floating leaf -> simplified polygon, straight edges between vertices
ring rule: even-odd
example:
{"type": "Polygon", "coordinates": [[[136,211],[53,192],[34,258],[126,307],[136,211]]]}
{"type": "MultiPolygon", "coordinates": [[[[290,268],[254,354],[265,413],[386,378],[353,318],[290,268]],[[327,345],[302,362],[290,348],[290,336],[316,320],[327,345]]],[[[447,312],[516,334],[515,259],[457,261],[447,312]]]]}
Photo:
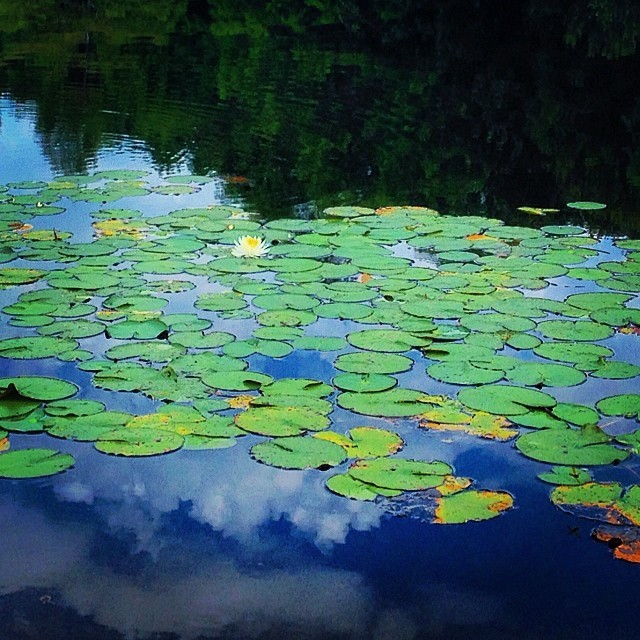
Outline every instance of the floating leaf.
{"type": "Polygon", "coordinates": [[[294,436],[303,434],[308,430],[319,431],[329,427],[329,420],[323,415],[305,407],[261,407],[250,409],[237,415],[235,419],[237,426],[247,432],[262,435],[276,437],[294,436]]]}
{"type": "Polygon", "coordinates": [[[405,417],[418,415],[425,410],[424,400],[425,396],[424,392],[409,389],[398,388],[380,392],[372,393],[341,392],[337,398],[337,402],[340,407],[362,414],[373,416],[392,417],[405,417]]]}
{"type": "Polygon", "coordinates": [[[370,373],[389,374],[407,371],[413,366],[413,360],[403,355],[371,352],[357,352],[340,355],[335,361],[334,366],[339,370],[352,373],[359,373],[363,374],[370,373]]]}
{"type": "Polygon", "coordinates": [[[54,475],[67,470],[75,464],[74,456],[51,449],[43,448],[34,448],[11,451],[0,454],[0,477],[16,479],[44,477],[54,475]]]}
{"type": "Polygon", "coordinates": [[[158,455],[174,451],[182,447],[184,443],[184,437],[166,430],[146,428],[123,428],[114,430],[105,434],[95,442],[95,448],[100,451],[111,455],[133,457],[158,455]]]}
{"type": "Polygon", "coordinates": [[[237,371],[219,371],[202,375],[202,382],[206,385],[215,389],[240,391],[260,389],[262,385],[269,384],[272,380],[271,376],[257,372],[237,371]]]}
{"type": "Polygon", "coordinates": [[[347,453],[348,457],[361,459],[382,457],[390,455],[400,450],[404,444],[403,440],[397,434],[387,430],[364,426],[351,428],[345,435],[330,431],[325,431],[314,434],[313,438],[329,441],[340,445],[347,453]]]}
{"type": "Polygon", "coordinates": [[[392,388],[397,385],[397,378],[383,374],[371,373],[357,374],[359,373],[342,373],[334,377],[333,384],[338,388],[342,390],[360,392],[360,393],[384,391],[392,388]]]}
{"type": "Polygon", "coordinates": [[[431,462],[398,458],[376,458],[371,460],[357,460],[349,469],[349,474],[355,479],[377,487],[395,490],[422,490],[438,486],[444,481],[444,477],[452,472],[451,466],[438,460],[431,462]]]}
{"type": "Polygon", "coordinates": [[[606,204],[601,203],[597,202],[581,201],[568,202],[566,206],[570,208],[581,210],[598,210],[606,208],[606,204]]]}
{"type": "Polygon", "coordinates": [[[640,394],[621,394],[604,398],[596,403],[596,407],[602,414],[610,416],[622,416],[628,418],[633,418],[640,419],[640,394]]]}
{"type": "Polygon", "coordinates": [[[543,429],[520,436],[516,442],[516,447],[526,456],[540,461],[555,464],[575,465],[579,466],[612,464],[628,458],[629,453],[610,445],[612,438],[597,428],[583,428],[579,430],[573,429],[543,429]]]}
{"type": "Polygon", "coordinates": [[[0,378],[0,397],[8,392],[11,393],[16,393],[25,398],[40,401],[46,401],[61,400],[75,395],[79,388],[76,384],[56,378],[37,376],[17,376],[15,377],[6,377],[0,378]]]}
{"type": "Polygon", "coordinates": [[[465,405],[472,409],[498,415],[510,416],[528,413],[531,408],[550,408],[556,405],[556,401],[552,396],[537,390],[509,385],[486,385],[462,390],[458,393],[458,399],[465,405]]]}
{"type": "Polygon", "coordinates": [[[474,521],[483,521],[499,516],[505,511],[513,507],[514,500],[512,495],[503,491],[475,490],[467,490],[436,498],[437,505],[434,522],[438,524],[459,524],[474,521]]]}
{"type": "Polygon", "coordinates": [[[353,477],[350,473],[334,475],[326,480],[326,486],[330,491],[338,495],[352,499],[367,501],[372,501],[382,496],[393,496],[400,495],[403,491],[380,488],[374,485],[363,482],[353,477]]]}
{"type": "Polygon", "coordinates": [[[276,438],[254,445],[251,449],[251,455],[259,461],[272,466],[288,469],[296,469],[317,468],[324,469],[336,466],[343,462],[348,457],[343,447],[327,440],[321,440],[313,437],[301,436],[284,437],[276,438]]]}
{"type": "Polygon", "coordinates": [[[592,481],[592,474],[587,470],[576,467],[564,466],[555,466],[549,471],[538,474],[538,478],[545,482],[556,485],[564,485],[568,486],[575,485],[580,485],[592,481]]]}

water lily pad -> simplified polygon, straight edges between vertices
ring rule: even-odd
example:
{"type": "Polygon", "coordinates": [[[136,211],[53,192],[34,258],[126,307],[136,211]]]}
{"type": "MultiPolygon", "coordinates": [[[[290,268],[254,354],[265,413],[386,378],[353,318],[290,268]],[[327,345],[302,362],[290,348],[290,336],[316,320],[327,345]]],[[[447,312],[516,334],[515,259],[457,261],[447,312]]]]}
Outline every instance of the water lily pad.
{"type": "Polygon", "coordinates": [[[111,455],[133,457],[158,455],[175,451],[183,446],[185,438],[175,433],[161,429],[141,428],[120,428],[107,433],[95,442],[95,448],[100,451],[111,455]]]}
{"type": "Polygon", "coordinates": [[[443,483],[445,476],[452,473],[452,468],[446,463],[439,461],[426,461],[398,458],[376,458],[369,460],[359,460],[352,464],[349,470],[349,474],[359,481],[382,488],[402,491],[409,490],[422,490],[435,487],[443,483]]]}
{"type": "Polygon", "coordinates": [[[395,453],[403,447],[404,441],[396,433],[383,429],[363,426],[351,428],[346,434],[340,434],[333,431],[325,431],[314,434],[313,438],[329,441],[340,445],[347,453],[348,457],[363,459],[387,456],[395,453]]]}
{"type": "Polygon", "coordinates": [[[345,372],[366,374],[367,373],[392,374],[407,371],[413,366],[413,360],[405,356],[395,354],[371,352],[356,352],[354,353],[349,353],[338,356],[334,363],[335,368],[345,372]]]}
{"type": "Polygon", "coordinates": [[[319,380],[306,378],[283,378],[273,381],[263,387],[262,392],[266,395],[303,395],[318,398],[326,397],[333,392],[333,388],[329,385],[319,380]]]}
{"type": "Polygon", "coordinates": [[[556,400],[550,395],[537,390],[511,385],[487,385],[478,387],[463,389],[458,394],[458,399],[465,405],[473,409],[497,415],[513,416],[526,413],[532,408],[550,408],[556,405],[556,400]]]}
{"type": "Polygon", "coordinates": [[[612,350],[602,345],[598,345],[587,343],[580,343],[574,344],[567,342],[544,342],[533,349],[534,353],[544,358],[564,362],[574,363],[582,370],[588,370],[589,367],[597,368],[601,363],[602,359],[615,354],[612,350]]]}
{"type": "Polygon", "coordinates": [[[33,448],[11,451],[0,454],[0,477],[15,479],[33,478],[49,476],[65,471],[75,464],[74,458],[69,454],[46,448],[33,448]]]}
{"type": "Polygon", "coordinates": [[[17,394],[25,398],[40,401],[46,401],[59,400],[71,397],[78,391],[79,387],[73,383],[57,378],[38,376],[17,376],[15,377],[6,377],[0,378],[0,396],[5,397],[9,395],[17,394]]]}
{"type": "Polygon", "coordinates": [[[470,362],[454,360],[448,360],[429,366],[427,370],[428,375],[437,380],[451,384],[466,385],[487,384],[499,381],[504,375],[504,371],[477,367],[470,362]]]}
{"type": "Polygon", "coordinates": [[[595,410],[587,406],[574,403],[560,402],[550,412],[559,419],[570,423],[579,426],[595,425],[599,420],[599,415],[595,410]]]}
{"type": "Polygon", "coordinates": [[[147,340],[157,338],[168,335],[168,327],[160,319],[150,319],[146,320],[127,320],[106,326],[105,333],[109,338],[124,339],[133,339],[147,340]]]}
{"type": "Polygon", "coordinates": [[[279,437],[256,444],[251,449],[251,455],[259,461],[272,466],[288,469],[304,469],[308,468],[325,469],[337,466],[345,460],[347,456],[344,448],[339,445],[329,441],[306,436],[294,436],[285,438],[279,437]]]}
{"type": "Polygon", "coordinates": [[[245,431],[255,434],[276,437],[281,437],[301,435],[308,430],[315,431],[326,429],[329,425],[329,420],[326,416],[304,407],[257,407],[236,415],[235,419],[236,425],[245,431]]]}
{"type": "Polygon", "coordinates": [[[344,338],[336,336],[301,336],[293,339],[292,344],[293,348],[297,350],[312,350],[325,352],[328,351],[338,351],[344,349],[348,343],[344,338]]]}
{"type": "Polygon", "coordinates": [[[617,448],[611,445],[612,439],[599,429],[586,427],[581,429],[543,429],[520,436],[516,442],[516,446],[525,456],[547,463],[582,466],[597,465],[605,465],[618,462],[628,457],[629,452],[617,448]]]}
{"type": "Polygon", "coordinates": [[[82,319],[77,319],[73,320],[59,321],[39,327],[37,333],[44,336],[57,336],[62,338],[77,339],[92,337],[102,334],[105,330],[105,325],[100,322],[82,319]]]}
{"type": "Polygon", "coordinates": [[[503,491],[475,490],[465,490],[450,495],[446,495],[436,498],[437,505],[434,522],[438,524],[459,524],[474,521],[482,521],[494,518],[500,515],[505,511],[513,507],[514,500],[512,495],[503,491]]]}
{"type": "Polygon", "coordinates": [[[396,496],[401,494],[402,490],[396,490],[386,489],[358,480],[349,473],[335,475],[327,479],[325,485],[331,492],[341,496],[356,500],[371,501],[375,500],[381,496],[396,496]]]}
{"type": "Polygon", "coordinates": [[[218,371],[210,373],[206,373],[202,375],[202,382],[209,387],[216,389],[238,391],[254,390],[259,389],[264,385],[272,382],[272,377],[263,373],[244,371],[218,371]]]}
{"type": "Polygon", "coordinates": [[[130,343],[116,345],[108,349],[105,353],[106,357],[115,361],[136,358],[146,362],[154,362],[159,363],[172,361],[186,352],[186,348],[181,345],[155,341],[144,341],[140,342],[130,343]]]}
{"type": "Polygon", "coordinates": [[[598,210],[606,208],[606,204],[601,203],[597,202],[583,201],[574,201],[567,203],[567,207],[580,210],[598,210]]]}
{"type": "Polygon", "coordinates": [[[238,340],[234,342],[230,342],[224,346],[223,353],[232,357],[243,358],[256,354],[262,355],[266,357],[276,358],[280,358],[290,354],[293,350],[293,347],[287,343],[274,340],[261,340],[254,338],[243,340],[238,340]]]}
{"type": "Polygon", "coordinates": [[[392,388],[397,385],[397,379],[391,376],[382,374],[370,373],[361,374],[355,373],[342,373],[334,377],[333,384],[338,388],[345,391],[365,392],[375,392],[384,391],[392,388]]]}
{"type": "Polygon", "coordinates": [[[576,467],[568,466],[554,466],[550,471],[541,473],[537,477],[541,480],[550,484],[570,486],[579,485],[592,481],[592,475],[588,470],[576,467]]]}
{"type": "Polygon", "coordinates": [[[507,371],[506,376],[508,380],[517,384],[532,386],[536,386],[541,385],[546,386],[557,387],[574,386],[583,383],[586,379],[586,375],[581,371],[567,365],[532,362],[524,362],[507,371]]]}
{"type": "Polygon", "coordinates": [[[543,336],[554,339],[572,341],[583,341],[592,342],[606,339],[614,335],[614,330],[609,326],[590,321],[549,320],[538,323],[538,330],[543,336]]]}
{"type": "Polygon", "coordinates": [[[429,345],[431,341],[401,330],[371,329],[353,333],[347,334],[347,341],[354,346],[358,348],[373,351],[395,353],[404,352],[416,347],[429,345]]]}
{"type": "Polygon", "coordinates": [[[373,416],[392,417],[406,417],[418,415],[426,409],[424,402],[426,394],[420,391],[401,388],[396,388],[385,391],[373,393],[341,392],[337,398],[337,402],[340,407],[362,414],[373,416]]]}
{"type": "Polygon", "coordinates": [[[118,428],[123,427],[132,416],[126,413],[117,411],[102,411],[98,413],[84,416],[75,416],[71,415],[50,417],[44,421],[44,426],[48,434],[55,437],[82,442],[93,442],[118,428]]]}
{"type": "Polygon", "coordinates": [[[47,415],[61,417],[74,417],[94,415],[104,411],[105,405],[101,402],[93,400],[86,400],[72,399],[70,400],[58,400],[47,403],[44,410],[47,415]]]}
{"type": "Polygon", "coordinates": [[[200,331],[181,331],[169,335],[169,343],[173,345],[179,345],[183,347],[201,349],[215,349],[233,342],[234,336],[230,333],[219,331],[213,331],[208,333],[204,333],[200,331]]]}
{"type": "Polygon", "coordinates": [[[551,494],[552,503],[565,511],[579,516],[612,524],[640,526],[640,485],[633,485],[625,489],[618,483],[613,482],[608,483],[589,482],[578,486],[561,486],[554,488],[551,494]]]}
{"type": "Polygon", "coordinates": [[[602,399],[596,403],[596,407],[602,414],[610,416],[622,416],[628,418],[633,418],[640,419],[640,394],[619,394],[602,399]]]}

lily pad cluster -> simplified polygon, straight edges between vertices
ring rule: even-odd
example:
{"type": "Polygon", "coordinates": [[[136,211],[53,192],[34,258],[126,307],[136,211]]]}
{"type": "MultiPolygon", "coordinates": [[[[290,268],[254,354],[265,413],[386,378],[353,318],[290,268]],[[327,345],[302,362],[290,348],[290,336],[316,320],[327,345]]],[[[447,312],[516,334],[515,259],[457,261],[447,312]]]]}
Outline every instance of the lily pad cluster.
{"type": "MultiPolygon", "coordinates": [[[[0,400],[0,426],[6,434],[48,433],[52,437],[91,443],[102,453],[129,456],[165,454],[182,448],[214,449],[233,445],[244,435],[254,460],[284,469],[313,469],[327,473],[326,486],[332,492],[356,500],[376,500],[388,513],[445,523],[491,518],[512,507],[513,497],[505,491],[472,487],[471,479],[456,477],[448,461],[413,459],[395,428],[350,425],[366,416],[388,425],[418,426],[433,437],[511,442],[524,456],[553,466],[540,479],[562,487],[582,486],[593,479],[584,467],[620,464],[640,450],[638,431],[609,436],[604,426],[612,417],[634,422],[639,417],[638,393],[610,392],[585,404],[558,402],[556,390],[606,379],[607,389],[640,375],[640,366],[617,356],[615,341],[625,340],[624,352],[633,350],[640,326],[640,242],[617,238],[615,261],[582,226],[552,224],[536,228],[510,226],[492,217],[443,215],[427,207],[329,207],[317,218],[264,221],[256,214],[228,205],[181,206],[181,198],[205,188],[213,177],[172,175],[159,185],[141,170],[113,170],[37,183],[15,183],[0,192],[0,286],[9,293],[1,318],[9,330],[0,340],[0,360],[55,359],[76,364],[101,390],[142,394],[157,402],[156,412],[139,416],[122,413],[91,399],[91,388],[81,398],[36,396],[25,378],[6,379],[0,400]],[[325,379],[275,376],[276,363],[301,355],[330,362],[333,373],[325,379]],[[56,219],[80,202],[91,209],[92,241],[76,242],[72,233],[56,230],[56,219]],[[174,201],[176,208],[160,215],[145,202],[174,201]],[[558,297],[555,290],[574,290],[577,282],[585,291],[558,297]],[[240,251],[247,238],[260,250],[240,251]],[[127,208],[112,204],[126,197],[127,208]],[[409,371],[413,386],[403,383],[409,371]]],[[[6,477],[18,477],[17,469],[41,469],[43,475],[68,468],[69,459],[44,450],[16,449],[0,453],[0,468],[6,477]]],[[[589,210],[589,203],[572,203],[573,208],[589,210]]]]}

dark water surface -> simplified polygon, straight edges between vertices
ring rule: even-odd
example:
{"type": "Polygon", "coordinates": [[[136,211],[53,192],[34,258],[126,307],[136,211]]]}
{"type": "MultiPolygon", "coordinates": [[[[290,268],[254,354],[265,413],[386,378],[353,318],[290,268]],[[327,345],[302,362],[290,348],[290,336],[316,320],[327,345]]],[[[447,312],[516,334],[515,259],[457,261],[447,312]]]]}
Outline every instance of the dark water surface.
{"type": "MultiPolygon", "coordinates": [[[[200,195],[159,205],[156,214],[202,201],[241,205],[268,218],[315,214],[330,205],[424,204],[448,213],[475,213],[536,226],[564,220],[584,224],[604,239],[620,233],[639,238],[640,174],[640,61],[635,49],[640,23],[635,2],[602,3],[597,17],[590,2],[575,2],[563,13],[544,2],[514,3],[436,3],[427,11],[418,3],[278,3],[238,10],[232,2],[148,2],[134,10],[128,3],[0,2],[0,182],[49,179],[60,174],[129,167],[151,170],[151,180],[181,171],[217,177],[200,195]],[[580,213],[563,206],[571,200],[597,200],[609,205],[602,211],[580,213]],[[551,221],[518,213],[520,205],[560,208],[551,221]]],[[[439,526],[385,515],[376,504],[345,500],[326,491],[319,471],[284,471],[255,463],[246,452],[259,439],[249,435],[228,451],[184,451],[149,459],[121,459],[61,440],[55,444],[77,457],[75,469],[50,479],[0,482],[0,640],[300,638],[305,639],[636,639],[639,566],[613,559],[609,549],[589,538],[592,524],[559,511],[549,501],[549,486],[532,478],[549,466],[523,458],[513,447],[457,435],[446,441],[403,420],[362,419],[338,408],[331,418],[342,430],[363,423],[394,429],[407,441],[412,457],[445,460],[486,488],[511,492],[518,507],[489,522],[439,526]]],[[[45,373],[81,382],[84,394],[131,413],[148,413],[158,404],[137,395],[91,389],[90,376],[55,360],[0,361],[0,375],[45,373]]],[[[328,379],[332,374],[331,359],[315,352],[295,353],[279,361],[251,360],[251,367],[274,375],[328,379]]],[[[89,240],[92,232],[80,206],[62,217],[58,229],[74,231],[76,241],[89,240]]],[[[635,455],[601,478],[638,484],[640,471],[635,455]]],[[[47,436],[12,436],[12,447],[50,445],[47,436]]],[[[628,336],[616,338],[627,359],[639,362],[638,346],[628,336]]],[[[409,387],[424,388],[424,371],[404,374],[409,387]]],[[[577,391],[577,401],[589,402],[592,380],[577,391]]],[[[637,379],[616,386],[616,393],[637,391],[637,379]]],[[[9,289],[0,297],[4,307],[18,295],[9,289]]],[[[2,337],[19,333],[3,319],[2,337]]]]}

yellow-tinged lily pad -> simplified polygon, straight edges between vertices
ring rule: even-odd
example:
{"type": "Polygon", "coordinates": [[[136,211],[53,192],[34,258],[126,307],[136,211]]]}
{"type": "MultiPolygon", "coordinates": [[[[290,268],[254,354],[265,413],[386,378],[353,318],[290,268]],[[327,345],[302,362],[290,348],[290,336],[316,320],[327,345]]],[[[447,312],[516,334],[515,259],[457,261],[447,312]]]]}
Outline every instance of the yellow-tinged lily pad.
{"type": "Polygon", "coordinates": [[[438,524],[459,524],[474,521],[482,521],[494,518],[500,515],[505,511],[513,507],[514,500],[512,495],[503,491],[475,490],[466,490],[449,495],[442,496],[436,499],[437,504],[434,522],[438,524]]]}

